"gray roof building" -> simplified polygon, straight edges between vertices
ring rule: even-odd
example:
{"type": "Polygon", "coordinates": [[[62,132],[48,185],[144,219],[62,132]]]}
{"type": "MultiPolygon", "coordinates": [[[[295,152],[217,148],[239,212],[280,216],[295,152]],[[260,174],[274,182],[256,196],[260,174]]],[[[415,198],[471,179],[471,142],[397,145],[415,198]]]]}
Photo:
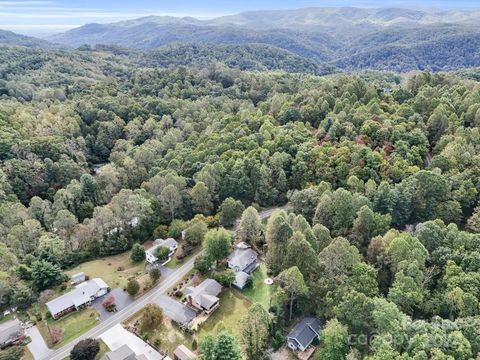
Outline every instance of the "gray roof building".
{"type": "Polygon", "coordinates": [[[186,296],[189,303],[194,307],[200,310],[208,312],[213,311],[219,303],[219,299],[218,296],[222,290],[222,286],[216,281],[212,279],[205,279],[202,283],[195,287],[188,287],[186,290],[186,296]]]}
{"type": "Polygon", "coordinates": [[[288,347],[294,350],[298,350],[304,351],[308,348],[315,338],[319,338],[320,334],[321,324],[320,320],[311,317],[307,317],[297,324],[287,336],[287,341],[288,347]]]}
{"type": "Polygon", "coordinates": [[[46,303],[48,309],[54,318],[60,316],[69,311],[77,309],[77,310],[81,307],[88,304],[93,300],[107,293],[108,291],[108,286],[101,278],[96,278],[80,284],[69,292],[58,297],[46,303]]]}
{"type": "Polygon", "coordinates": [[[250,274],[258,267],[258,256],[256,252],[251,248],[241,248],[237,247],[228,257],[228,266],[237,272],[241,271],[250,274]]]}
{"type": "Polygon", "coordinates": [[[25,332],[21,321],[17,319],[13,319],[0,324],[0,346],[3,347],[9,345],[13,343],[24,336],[25,332]]]}
{"type": "Polygon", "coordinates": [[[147,360],[147,357],[144,355],[136,355],[134,351],[127,345],[124,345],[114,351],[108,352],[99,360],[147,360]]]}
{"type": "Polygon", "coordinates": [[[170,297],[163,295],[161,295],[158,299],[157,303],[162,309],[165,315],[173,321],[182,326],[187,327],[194,318],[196,317],[197,313],[195,310],[170,297]]]}

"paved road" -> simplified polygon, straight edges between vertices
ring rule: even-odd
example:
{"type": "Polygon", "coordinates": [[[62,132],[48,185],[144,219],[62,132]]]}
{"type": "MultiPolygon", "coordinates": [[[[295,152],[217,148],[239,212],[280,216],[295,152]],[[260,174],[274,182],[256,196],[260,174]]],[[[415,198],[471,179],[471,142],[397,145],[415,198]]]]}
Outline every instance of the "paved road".
{"type": "Polygon", "coordinates": [[[36,360],[61,360],[67,357],[75,344],[79,341],[86,338],[96,338],[109,329],[125,320],[149,303],[153,302],[155,298],[165,292],[183,278],[189,271],[193,269],[194,261],[198,254],[190,259],[183,265],[172,273],[169,277],[163,280],[159,285],[130,305],[116,313],[110,318],[102,322],[81,336],[72,341],[61,348],[51,353],[46,357],[42,357],[36,360]]]}
{"type": "MultiPolygon", "coordinates": [[[[35,358],[38,360],[62,360],[67,357],[75,344],[79,341],[86,338],[96,338],[109,329],[122,322],[141,309],[146,305],[154,301],[159,296],[164,293],[183,278],[187,273],[193,269],[194,261],[197,256],[201,254],[201,252],[195,255],[179,268],[170,274],[153,289],[133,303],[124,308],[108,319],[102,322],[81,336],[73,340],[58,350],[52,351],[47,355],[35,358]]],[[[262,219],[270,217],[277,209],[289,210],[290,206],[288,204],[284,206],[266,209],[258,213],[262,219]]]]}

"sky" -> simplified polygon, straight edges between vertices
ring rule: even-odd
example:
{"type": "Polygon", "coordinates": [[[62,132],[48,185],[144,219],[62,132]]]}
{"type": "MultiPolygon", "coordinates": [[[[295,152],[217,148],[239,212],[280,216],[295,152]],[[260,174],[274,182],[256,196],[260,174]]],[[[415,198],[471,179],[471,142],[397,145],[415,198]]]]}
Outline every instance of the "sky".
{"type": "Polygon", "coordinates": [[[18,33],[40,37],[60,32],[89,23],[106,23],[152,15],[189,16],[204,19],[236,13],[243,11],[299,8],[316,6],[325,7],[355,6],[360,7],[419,7],[445,9],[480,9],[480,0],[426,0],[420,1],[414,0],[303,0],[162,0],[0,0],[0,29],[10,30],[18,33]]]}

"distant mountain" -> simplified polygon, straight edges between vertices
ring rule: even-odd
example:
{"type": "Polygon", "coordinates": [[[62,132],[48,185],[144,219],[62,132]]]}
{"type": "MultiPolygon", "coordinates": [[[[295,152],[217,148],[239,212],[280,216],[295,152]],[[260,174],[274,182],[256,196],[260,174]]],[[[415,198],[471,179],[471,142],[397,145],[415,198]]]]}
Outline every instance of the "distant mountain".
{"type": "Polygon", "coordinates": [[[180,65],[198,67],[205,67],[214,62],[222,62],[229,67],[244,70],[255,70],[259,71],[272,70],[282,70],[288,72],[296,72],[318,74],[324,72],[314,60],[307,59],[283,49],[268,45],[260,44],[232,45],[194,44],[168,44],[156,50],[147,51],[143,52],[139,58],[139,64],[143,66],[154,67],[165,67],[169,65],[180,65]]]}
{"type": "MultiPolygon", "coordinates": [[[[212,45],[242,45],[261,44],[278,48],[321,65],[336,66],[345,69],[382,69],[404,71],[426,68],[438,70],[449,70],[469,66],[480,66],[476,39],[480,34],[480,11],[443,11],[390,8],[375,9],[353,8],[306,8],[294,10],[262,11],[247,12],[208,20],[200,20],[189,17],[181,18],[152,16],[109,24],[90,24],[53,36],[49,39],[53,42],[76,47],[86,44],[91,45],[106,44],[138,49],[153,49],[174,43],[212,45]]],[[[228,61],[229,54],[225,49],[237,52],[240,48],[211,48],[207,52],[218,61],[228,61]]],[[[179,51],[183,51],[190,57],[200,49],[174,48],[172,63],[181,61],[179,51]]],[[[256,59],[251,47],[247,52],[256,59]]],[[[277,50],[277,54],[285,54],[277,50]]]]}
{"type": "Polygon", "coordinates": [[[55,46],[47,41],[43,40],[33,37],[17,34],[13,32],[5,30],[0,30],[0,44],[9,45],[14,45],[30,47],[34,47],[47,48],[55,46]]]}

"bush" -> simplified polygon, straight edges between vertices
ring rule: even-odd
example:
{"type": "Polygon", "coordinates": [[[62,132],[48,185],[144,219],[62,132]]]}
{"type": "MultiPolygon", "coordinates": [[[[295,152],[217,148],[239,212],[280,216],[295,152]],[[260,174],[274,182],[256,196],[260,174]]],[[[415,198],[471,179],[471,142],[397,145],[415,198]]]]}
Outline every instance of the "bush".
{"type": "Polygon", "coordinates": [[[102,305],[108,312],[112,312],[116,310],[115,299],[113,295],[111,295],[106,298],[106,299],[103,300],[102,305]]]}
{"type": "Polygon", "coordinates": [[[147,291],[151,289],[154,285],[154,283],[152,279],[151,278],[147,278],[144,283],[144,290],[147,291]]]}
{"type": "Polygon", "coordinates": [[[153,283],[155,283],[160,279],[161,275],[161,273],[159,269],[157,268],[152,268],[149,272],[149,276],[153,283]]]}
{"type": "Polygon", "coordinates": [[[127,293],[132,296],[134,296],[139,293],[140,287],[140,286],[138,282],[135,278],[131,278],[128,282],[126,288],[127,293]]]}

